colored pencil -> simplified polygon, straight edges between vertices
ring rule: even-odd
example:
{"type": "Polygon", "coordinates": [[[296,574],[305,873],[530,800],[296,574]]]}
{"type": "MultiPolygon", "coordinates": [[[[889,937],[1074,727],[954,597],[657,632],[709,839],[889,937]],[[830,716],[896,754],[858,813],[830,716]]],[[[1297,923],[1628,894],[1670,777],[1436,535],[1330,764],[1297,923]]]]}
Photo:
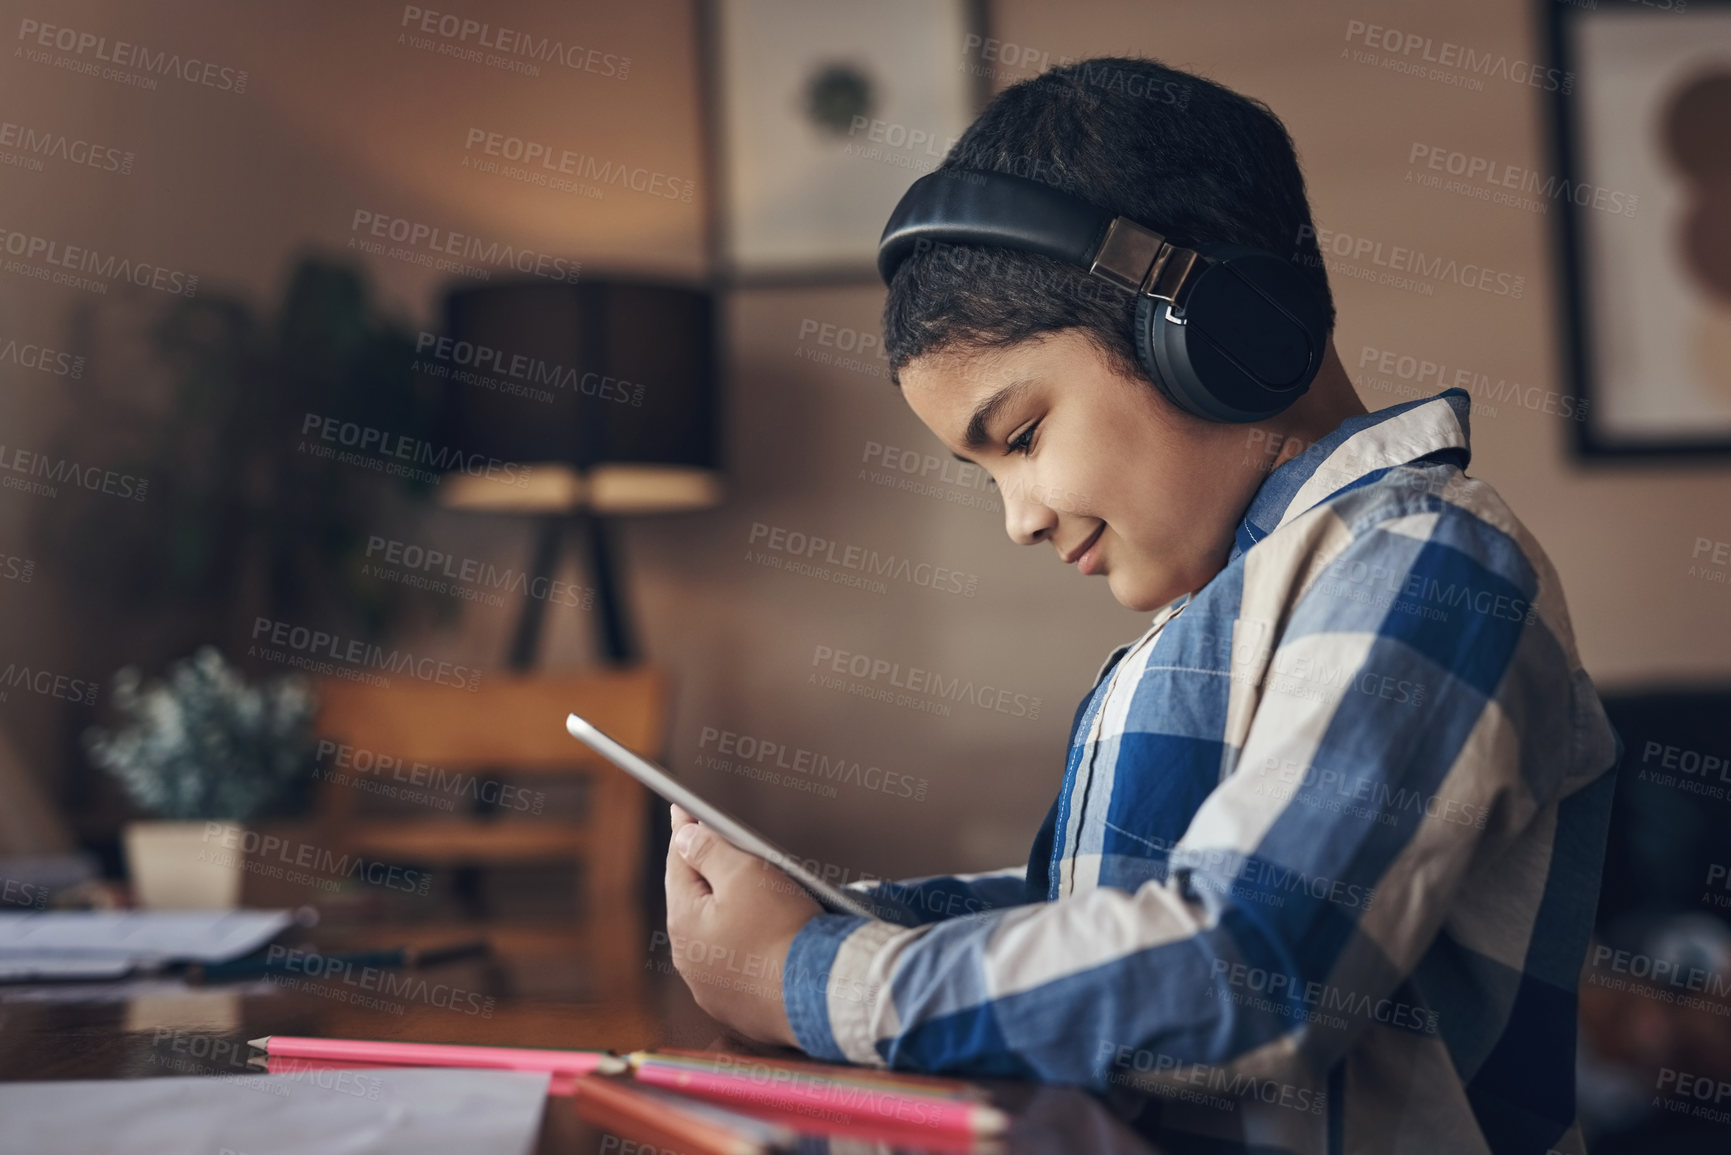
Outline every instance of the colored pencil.
{"type": "Polygon", "coordinates": [[[837,1079],[787,1072],[788,1078],[755,1076],[743,1072],[720,1070],[689,1062],[665,1061],[641,1054],[630,1057],[632,1072],[639,1081],[736,1105],[831,1120],[844,1119],[888,1125],[903,1129],[979,1135],[1001,1134],[1009,1125],[1008,1115],[992,1106],[960,1099],[837,1079]]]}
{"type": "MultiPolygon", "coordinates": [[[[404,1064],[361,1062],[331,1059],[256,1055],[248,1060],[249,1064],[273,1075],[290,1075],[325,1069],[346,1069],[366,1071],[400,1070],[404,1064]]],[[[587,1076],[551,1072],[547,1095],[567,1098],[573,1094],[576,1080],[587,1076]]]]}
{"type": "Polygon", "coordinates": [[[909,1093],[949,1098],[984,1100],[989,1097],[984,1088],[964,1080],[899,1071],[720,1052],[669,1048],[636,1052],[624,1057],[634,1064],[639,1060],[686,1063],[714,1070],[729,1071],[761,1079],[774,1077],[773,1072],[780,1071],[834,1082],[885,1087],[909,1093]]]}
{"type": "Polygon", "coordinates": [[[607,1052],[314,1038],[277,1035],[250,1040],[249,1045],[271,1056],[310,1059],[326,1059],[400,1066],[431,1066],[543,1071],[556,1075],[583,1075],[597,1072],[618,1073],[628,1069],[623,1060],[607,1052]]]}
{"type": "Polygon", "coordinates": [[[680,1145],[711,1155],[749,1155],[795,1148],[799,1134],[792,1128],[696,1100],[609,1078],[586,1076],[574,1080],[576,1110],[579,1116],[604,1127],[635,1132],[646,1129],[680,1145]]]}

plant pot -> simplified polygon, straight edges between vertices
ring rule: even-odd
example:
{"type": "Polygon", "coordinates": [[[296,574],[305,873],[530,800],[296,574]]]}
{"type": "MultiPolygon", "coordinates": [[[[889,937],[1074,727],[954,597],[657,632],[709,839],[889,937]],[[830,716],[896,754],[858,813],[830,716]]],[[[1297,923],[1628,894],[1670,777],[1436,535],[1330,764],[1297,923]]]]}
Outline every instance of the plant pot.
{"type": "Polygon", "coordinates": [[[240,828],[233,823],[152,821],[127,824],[123,833],[128,872],[136,906],[147,909],[232,909],[239,905],[246,857],[240,828]]]}

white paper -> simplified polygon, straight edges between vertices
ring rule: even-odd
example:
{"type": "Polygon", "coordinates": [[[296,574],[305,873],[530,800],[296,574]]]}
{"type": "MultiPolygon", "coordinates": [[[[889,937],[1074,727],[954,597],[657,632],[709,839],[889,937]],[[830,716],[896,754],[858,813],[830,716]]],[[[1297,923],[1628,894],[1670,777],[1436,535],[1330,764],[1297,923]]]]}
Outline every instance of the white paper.
{"type": "Polygon", "coordinates": [[[0,964],[15,966],[54,959],[84,958],[92,963],[104,960],[138,966],[177,962],[217,963],[240,957],[260,948],[291,922],[292,913],[285,910],[217,910],[209,911],[52,911],[28,913],[0,913],[0,964]]]}
{"type": "Polygon", "coordinates": [[[133,968],[132,960],[124,957],[113,958],[84,955],[60,955],[42,954],[14,955],[0,952],[0,982],[14,982],[45,979],[73,980],[116,979],[126,976],[133,968]]]}
{"type": "Polygon", "coordinates": [[[323,1069],[280,1075],[248,1075],[0,1084],[0,1151],[52,1155],[136,1155],[140,1152],[232,1152],[243,1155],[525,1155],[536,1142],[549,1081],[546,1073],[417,1068],[413,1069],[323,1069]]]}
{"type": "Polygon", "coordinates": [[[81,1003],[176,1004],[200,1001],[218,992],[245,998],[273,997],[282,993],[282,987],[264,977],[245,982],[224,983],[218,988],[198,987],[180,978],[133,977],[122,980],[0,986],[0,1004],[35,1003],[81,1003]]]}

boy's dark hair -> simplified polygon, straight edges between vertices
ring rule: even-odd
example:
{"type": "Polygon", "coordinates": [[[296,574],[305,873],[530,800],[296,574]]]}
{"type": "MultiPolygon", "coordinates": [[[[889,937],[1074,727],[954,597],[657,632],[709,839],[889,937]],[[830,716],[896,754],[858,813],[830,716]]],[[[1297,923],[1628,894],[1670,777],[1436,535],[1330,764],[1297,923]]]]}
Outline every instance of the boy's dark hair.
{"type": "MultiPolygon", "coordinates": [[[[1223,242],[1254,246],[1293,259],[1324,296],[1330,332],[1336,316],[1295,151],[1285,128],[1264,103],[1150,59],[1109,57],[1084,60],[1048,71],[1000,92],[952,147],[939,169],[983,169],[1037,179],[1165,233],[1175,243],[1223,242]]],[[[910,359],[940,350],[1001,348],[1048,332],[1079,328],[1128,378],[1147,380],[1136,355],[1133,296],[1050,257],[995,247],[942,243],[920,248],[903,261],[892,278],[884,312],[885,347],[894,383],[910,359]]]]}

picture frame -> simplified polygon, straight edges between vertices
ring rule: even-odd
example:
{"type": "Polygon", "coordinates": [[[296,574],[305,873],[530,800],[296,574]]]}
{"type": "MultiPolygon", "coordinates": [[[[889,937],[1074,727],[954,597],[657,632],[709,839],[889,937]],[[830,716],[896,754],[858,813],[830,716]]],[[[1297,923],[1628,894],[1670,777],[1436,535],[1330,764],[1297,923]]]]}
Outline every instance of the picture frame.
{"type": "Polygon", "coordinates": [[[1567,81],[1549,94],[1555,239],[1560,257],[1564,362],[1584,418],[1575,424],[1574,453],[1583,462],[1731,459],[1731,220],[1724,220],[1731,169],[1731,3],[1726,0],[1653,0],[1643,3],[1548,3],[1544,19],[1552,64],[1567,81]]]}
{"type": "Polygon", "coordinates": [[[712,196],[712,262],[718,282],[739,285],[876,282],[875,251],[885,221],[908,185],[935,167],[984,105],[986,83],[968,53],[984,25],[983,6],[970,0],[700,0],[699,50],[704,56],[712,196]]]}

